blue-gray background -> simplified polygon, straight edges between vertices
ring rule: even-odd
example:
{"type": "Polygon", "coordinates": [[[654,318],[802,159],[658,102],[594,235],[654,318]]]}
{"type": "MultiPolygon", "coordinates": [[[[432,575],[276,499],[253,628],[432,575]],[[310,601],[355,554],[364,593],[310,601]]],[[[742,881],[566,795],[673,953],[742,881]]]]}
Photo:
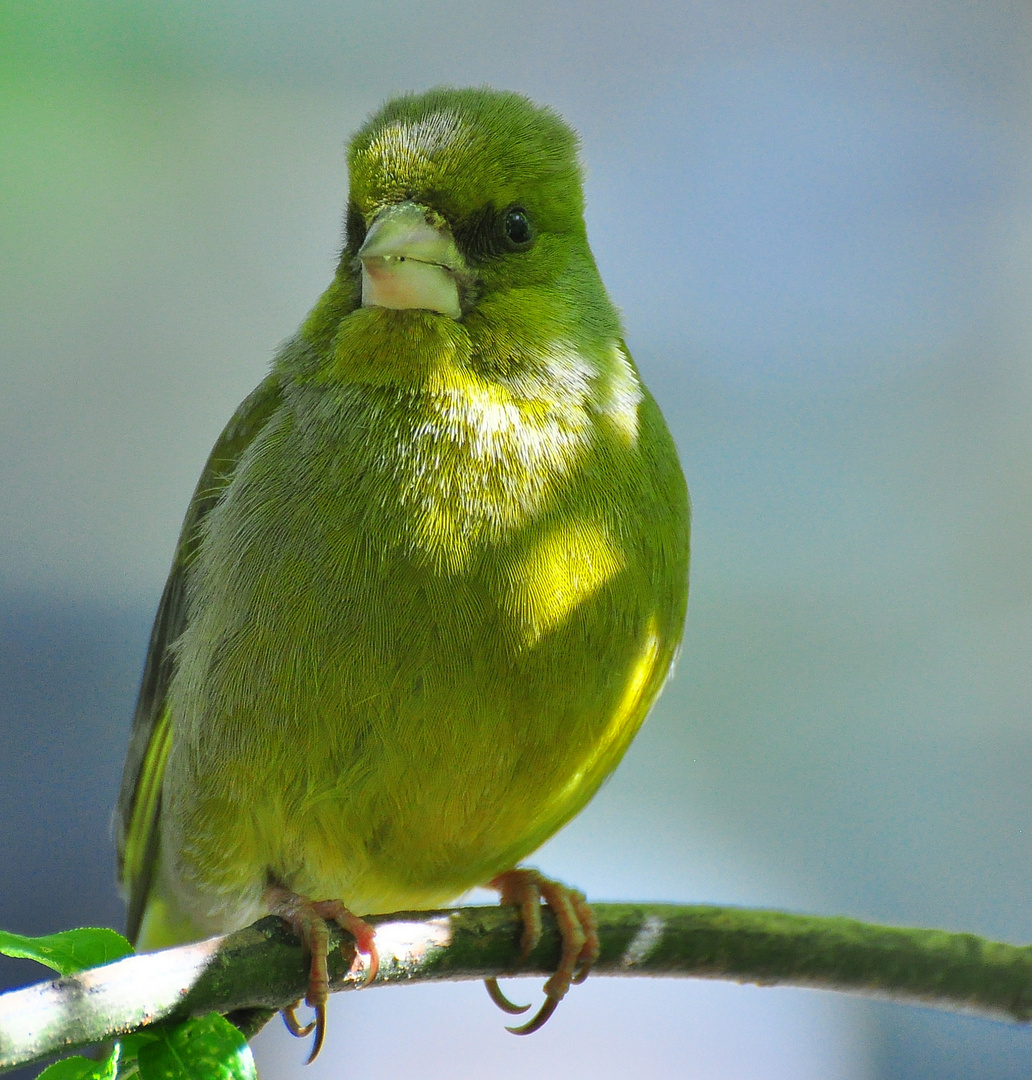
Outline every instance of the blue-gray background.
{"type": "MultiPolygon", "coordinates": [[[[970,930],[1014,941],[1032,940],[1032,694],[1027,673],[1032,642],[1032,11],[1024,0],[644,0],[637,3],[183,2],[34,2],[0,9],[0,789],[0,926],[30,933],[121,919],[107,828],[147,633],[190,488],[220,427],[329,280],[339,248],[345,138],[386,95],[443,82],[511,87],[557,107],[583,135],[591,238],[606,281],[625,315],[629,344],[674,429],[695,500],[693,592],[679,672],[618,773],[588,810],[540,853],[540,865],[600,898],[735,902],[970,930]]],[[[684,982],[604,982],[578,987],[542,1034],[516,1041],[476,985],[368,992],[336,1001],[327,1050],[305,1076],[590,1077],[995,1078],[1029,1075],[1032,1033],[1006,1025],[813,993],[684,982]]],[[[305,1050],[276,1026],[258,1040],[265,1077],[296,1076],[305,1050]]],[[[30,979],[29,967],[7,963],[0,977],[30,979]]]]}

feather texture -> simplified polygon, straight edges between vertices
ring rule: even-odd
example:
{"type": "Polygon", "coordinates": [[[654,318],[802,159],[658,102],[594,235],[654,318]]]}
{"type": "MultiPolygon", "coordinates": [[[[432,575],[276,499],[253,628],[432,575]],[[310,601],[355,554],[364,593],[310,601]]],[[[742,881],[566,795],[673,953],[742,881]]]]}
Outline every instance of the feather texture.
{"type": "Polygon", "coordinates": [[[681,636],[687,593],[689,508],[675,449],[657,406],[639,379],[586,242],[575,137],[555,115],[511,93],[444,89],[388,103],[352,140],[348,239],[335,280],[218,442],[191,504],[152,638],[118,810],[122,878],[130,899],[130,928],[145,948],[237,927],[263,914],[262,896],[271,880],[314,899],[339,898],[356,914],[441,904],[515,866],[584,805],[618,762],[664,682],[681,636]],[[459,319],[431,311],[362,307],[358,258],[365,233],[382,209],[406,200],[416,202],[462,254],[459,319]],[[506,239],[513,206],[529,227],[506,239]]]}

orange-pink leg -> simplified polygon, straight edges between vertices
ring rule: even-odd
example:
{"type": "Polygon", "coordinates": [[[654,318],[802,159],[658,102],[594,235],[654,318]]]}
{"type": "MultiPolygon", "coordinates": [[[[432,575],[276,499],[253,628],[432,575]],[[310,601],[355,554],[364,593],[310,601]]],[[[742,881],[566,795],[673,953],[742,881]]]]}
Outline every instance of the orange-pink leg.
{"type": "MultiPolygon", "coordinates": [[[[515,1034],[524,1035],[532,1033],[544,1025],[574,982],[579,983],[586,978],[600,951],[596,918],[583,893],[548,878],[532,868],[517,868],[492,878],[488,885],[500,892],[501,903],[517,906],[522,916],[521,959],[525,960],[540,940],[542,931],[541,908],[542,901],[553,910],[561,936],[562,949],[559,967],[544,985],[546,1000],[532,1019],[522,1025],[507,1029],[515,1034]]],[[[524,1013],[529,1006],[516,1006],[501,992],[496,979],[490,978],[484,981],[492,1000],[504,1011],[513,1014],[524,1013]]]]}
{"type": "Polygon", "coordinates": [[[376,976],[379,964],[378,952],[374,941],[375,931],[371,925],[349,911],[342,902],[334,900],[312,901],[281,886],[272,886],[265,892],[265,900],[271,913],[284,919],[299,936],[310,958],[309,981],[305,1001],[315,1012],[315,1018],[304,1027],[297,1021],[296,1010],[300,1001],[282,1010],[285,1024],[293,1036],[304,1037],[315,1032],[313,1046],[307,1063],[312,1063],[321,1050],[326,1031],[326,1005],[329,994],[328,968],[329,932],[328,921],[332,921],[354,936],[356,951],[368,957],[368,964],[362,986],[367,986],[376,976]]]}

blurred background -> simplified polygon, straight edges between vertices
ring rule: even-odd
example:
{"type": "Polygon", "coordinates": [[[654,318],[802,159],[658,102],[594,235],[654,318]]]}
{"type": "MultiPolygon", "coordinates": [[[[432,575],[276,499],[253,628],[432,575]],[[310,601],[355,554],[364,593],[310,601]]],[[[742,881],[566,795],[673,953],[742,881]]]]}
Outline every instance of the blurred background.
{"type": "MultiPolygon", "coordinates": [[[[345,138],[386,96],[443,82],[511,87],[553,105],[582,133],[591,239],[606,282],[625,315],[628,343],[673,428],[695,501],[692,600],[678,673],[617,774],[577,820],[541,851],[538,864],[597,898],[749,904],[971,931],[1019,943],[1032,940],[1032,364],[1032,12],[1024,0],[640,0],[630,3],[199,0],[25,0],[0,9],[0,927],[32,934],[88,923],[122,924],[108,827],[149,628],[190,491],[219,429],[329,281],[341,241],[345,138]]],[[[326,1050],[304,1076],[626,1077],[1003,1080],[1032,1070],[1032,1030],[821,993],[693,982],[592,980],[576,989],[540,1035],[514,1040],[478,985],[369,991],[335,1000],[326,1050]]],[[[257,1040],[265,1080],[299,1075],[306,1050],[275,1023],[257,1040]]],[[[0,969],[8,985],[41,977],[41,970],[8,961],[0,969]]],[[[509,987],[536,1002],[537,982],[509,987]]]]}

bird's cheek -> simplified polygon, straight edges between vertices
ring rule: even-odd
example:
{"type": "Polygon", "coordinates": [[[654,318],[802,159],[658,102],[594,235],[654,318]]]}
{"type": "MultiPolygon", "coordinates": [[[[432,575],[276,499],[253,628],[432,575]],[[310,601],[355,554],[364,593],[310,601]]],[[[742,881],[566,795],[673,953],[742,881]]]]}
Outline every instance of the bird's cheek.
{"type": "Polygon", "coordinates": [[[374,257],[362,259],[362,305],[399,309],[423,309],[439,312],[457,319],[461,314],[457,279],[449,269],[440,265],[407,258],[391,257],[374,257]]]}

